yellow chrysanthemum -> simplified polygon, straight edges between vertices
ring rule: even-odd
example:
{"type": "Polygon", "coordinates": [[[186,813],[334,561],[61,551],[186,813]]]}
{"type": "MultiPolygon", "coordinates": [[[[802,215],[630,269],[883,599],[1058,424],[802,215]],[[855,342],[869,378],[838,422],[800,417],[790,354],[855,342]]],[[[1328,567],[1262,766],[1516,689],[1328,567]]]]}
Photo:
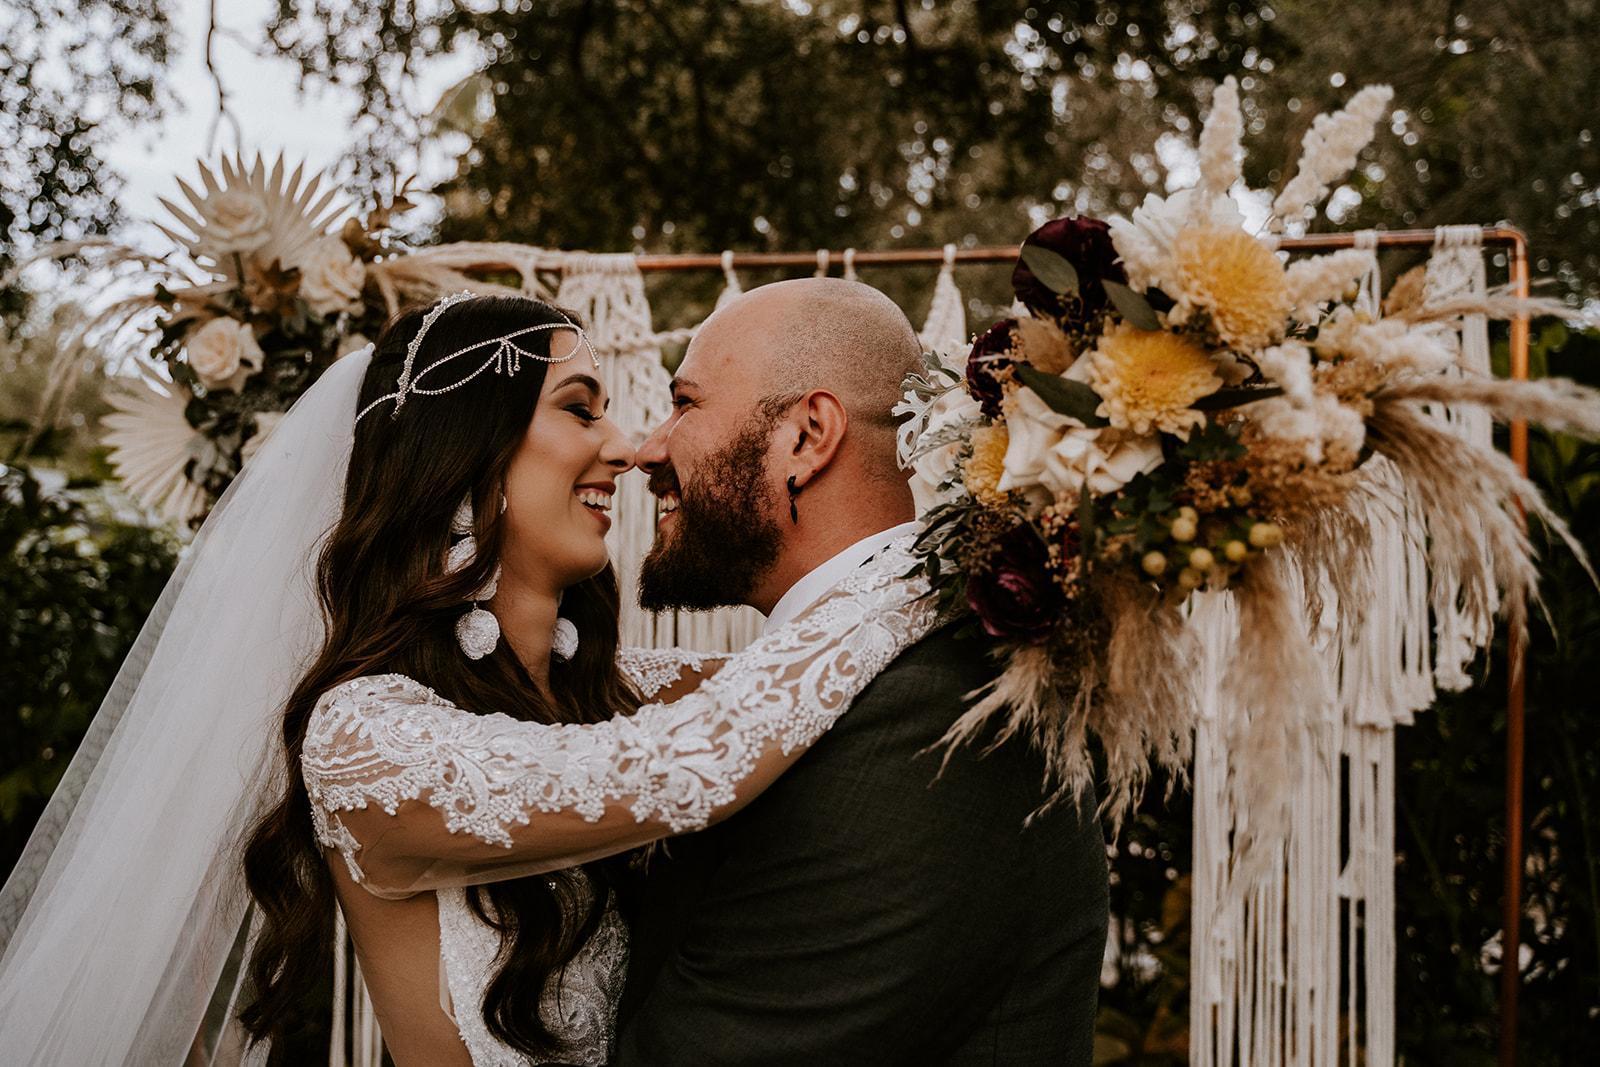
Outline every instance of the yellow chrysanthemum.
{"type": "Polygon", "coordinates": [[[1155,429],[1187,439],[1190,431],[1204,422],[1204,415],[1192,409],[1193,402],[1216,391],[1223,384],[1208,353],[1178,335],[1164,331],[1144,331],[1122,323],[1105,333],[1091,357],[1089,383],[1104,401],[1097,412],[1110,420],[1113,427],[1143,435],[1155,429]]]}
{"type": "Polygon", "coordinates": [[[1291,306],[1283,265],[1272,250],[1243,230],[1226,227],[1194,227],[1180,231],[1173,243],[1173,257],[1183,297],[1191,304],[1208,312],[1223,342],[1235,350],[1254,351],[1281,338],[1291,306]]]}
{"type": "Polygon", "coordinates": [[[971,435],[972,453],[966,464],[964,481],[969,493],[983,505],[997,506],[1005,502],[1007,494],[999,490],[998,486],[1004,471],[1004,461],[1009,445],[1009,432],[1003,424],[976,428],[971,435]]]}

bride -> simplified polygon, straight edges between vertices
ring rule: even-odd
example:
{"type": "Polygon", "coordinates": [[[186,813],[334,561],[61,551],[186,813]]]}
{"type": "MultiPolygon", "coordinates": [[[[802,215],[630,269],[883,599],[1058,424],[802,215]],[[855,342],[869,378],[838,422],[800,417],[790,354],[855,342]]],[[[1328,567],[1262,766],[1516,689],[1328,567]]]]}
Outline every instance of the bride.
{"type": "Polygon", "coordinates": [[[615,479],[633,466],[632,448],[608,418],[599,362],[577,324],[557,309],[533,299],[455,296],[396,317],[371,350],[344,357],[302,398],[208,519],[145,627],[0,899],[0,1048],[6,1062],[55,1064],[219,1062],[238,1056],[228,1030],[205,1021],[238,1010],[252,1060],[286,1059],[307,1022],[295,1009],[326,969],[337,909],[347,924],[391,1054],[398,1064],[605,1063],[626,955],[623,852],[730,815],[780,775],[880,670],[935,623],[901,546],[891,547],[795,620],[728,659],[618,648],[618,591],[604,542],[615,479]],[[244,925],[248,960],[237,976],[223,971],[244,925]]]}

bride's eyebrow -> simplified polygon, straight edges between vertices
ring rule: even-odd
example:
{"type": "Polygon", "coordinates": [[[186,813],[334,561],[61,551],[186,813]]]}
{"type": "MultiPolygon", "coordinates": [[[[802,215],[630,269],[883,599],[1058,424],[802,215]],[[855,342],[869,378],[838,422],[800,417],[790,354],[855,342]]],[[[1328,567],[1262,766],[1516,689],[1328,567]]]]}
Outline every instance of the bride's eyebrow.
{"type": "Polygon", "coordinates": [[[592,376],[584,373],[577,373],[568,376],[557,383],[552,387],[552,391],[564,388],[570,385],[581,385],[598,396],[602,393],[603,387],[600,381],[592,376]]]}

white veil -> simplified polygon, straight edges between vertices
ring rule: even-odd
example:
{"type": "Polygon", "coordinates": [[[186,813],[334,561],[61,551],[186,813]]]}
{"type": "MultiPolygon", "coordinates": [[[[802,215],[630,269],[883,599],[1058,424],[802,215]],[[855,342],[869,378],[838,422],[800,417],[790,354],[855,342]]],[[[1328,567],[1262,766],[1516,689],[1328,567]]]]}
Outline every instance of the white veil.
{"type": "Polygon", "coordinates": [[[371,355],[370,348],[342,358],[296,403],[206,521],[153,610],[0,896],[0,1060],[11,1065],[172,1064],[211,1059],[213,1042],[199,1034],[242,925],[248,901],[239,865],[242,834],[283,788],[278,717],[292,687],[323,636],[323,620],[314,596],[313,569],[319,542],[338,517],[359,392],[371,355]]]}

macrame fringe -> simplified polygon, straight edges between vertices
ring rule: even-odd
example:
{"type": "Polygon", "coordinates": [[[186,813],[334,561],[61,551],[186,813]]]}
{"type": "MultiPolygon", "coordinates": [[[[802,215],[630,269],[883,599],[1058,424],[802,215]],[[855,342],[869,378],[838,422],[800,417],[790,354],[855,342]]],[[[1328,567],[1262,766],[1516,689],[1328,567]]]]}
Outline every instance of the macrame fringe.
{"type": "Polygon", "coordinates": [[[955,245],[947,244],[944,248],[944,261],[938,274],[928,314],[919,336],[923,349],[943,355],[947,365],[964,366],[966,354],[971,342],[967,329],[964,299],[954,279],[954,263],[955,245]]]}
{"type": "Polygon", "coordinates": [[[743,290],[736,271],[733,266],[733,252],[729,250],[724,250],[721,256],[721,267],[725,282],[724,288],[715,302],[715,309],[720,309],[742,294],[743,290]]]}
{"type": "MultiPolygon", "coordinates": [[[[1199,597],[1190,617],[1205,649],[1201,678],[1204,697],[1194,760],[1195,855],[1191,966],[1191,1063],[1201,1067],[1265,1064],[1328,1067],[1354,1061],[1382,1067],[1395,1059],[1394,730],[1431,704],[1436,689],[1468,685],[1467,667],[1489,639],[1497,613],[1522,630],[1522,606],[1535,581],[1526,534],[1512,514],[1461,502],[1517,501],[1561,536],[1566,530],[1511,463],[1491,450],[1490,417],[1528,417],[1592,434],[1593,394],[1544,383],[1506,383],[1490,378],[1485,316],[1500,306],[1486,291],[1480,229],[1448,226],[1439,230],[1417,303],[1394,312],[1412,322],[1436,322],[1437,338],[1460,353],[1455,371],[1394,386],[1379,397],[1369,439],[1380,454],[1364,466],[1357,522],[1309,531],[1299,550],[1300,579],[1318,657],[1335,694],[1323,709],[1312,708],[1310,743],[1295,754],[1287,838],[1243,898],[1230,899],[1229,886],[1239,873],[1237,849],[1251,815],[1230,783],[1248,756],[1238,748],[1237,708],[1227,695],[1233,645],[1241,640],[1240,609],[1227,594],[1199,597]],[[1458,458],[1462,448],[1478,450],[1469,464],[1458,458]]],[[[1381,288],[1375,267],[1362,282],[1362,303],[1375,313],[1381,288]]],[[[1375,235],[1361,234],[1355,247],[1375,248],[1375,235]]]]}

